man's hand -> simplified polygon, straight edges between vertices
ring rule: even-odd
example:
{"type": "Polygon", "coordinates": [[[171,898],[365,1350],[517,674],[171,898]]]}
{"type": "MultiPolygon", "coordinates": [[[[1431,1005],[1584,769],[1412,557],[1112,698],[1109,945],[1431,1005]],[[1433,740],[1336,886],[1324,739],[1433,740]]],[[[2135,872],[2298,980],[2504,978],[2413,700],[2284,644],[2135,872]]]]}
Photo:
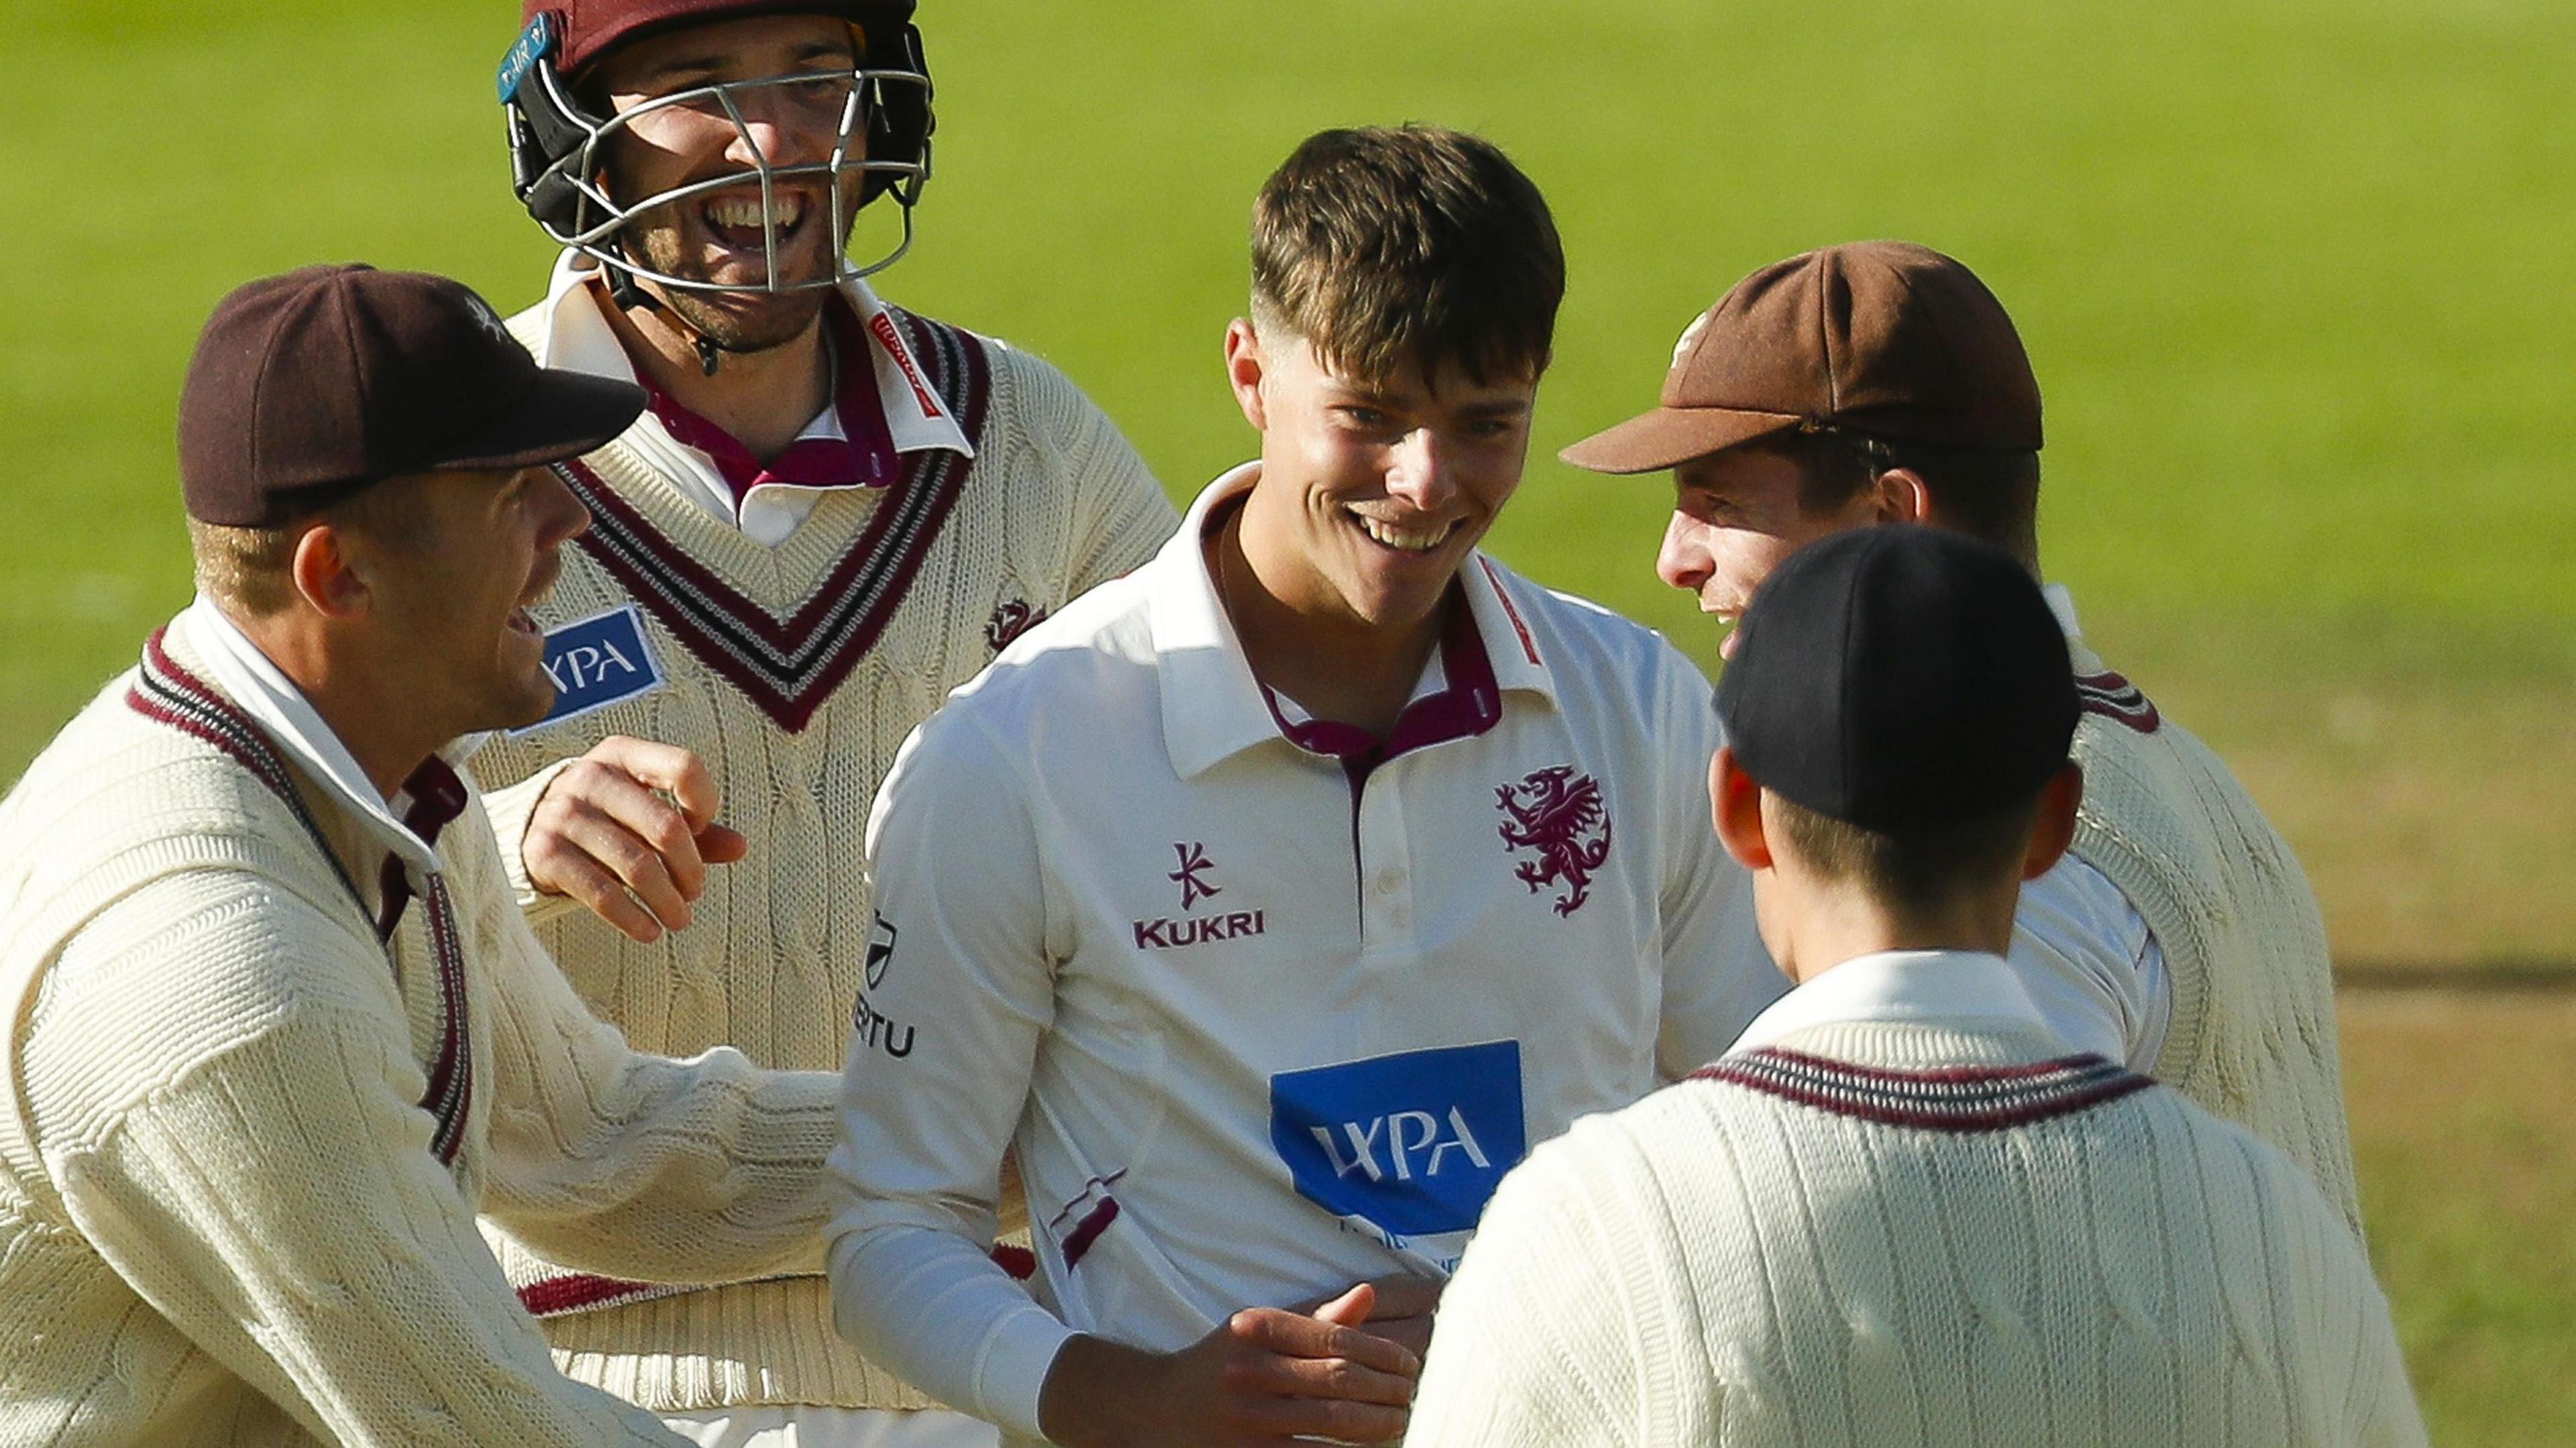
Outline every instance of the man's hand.
{"type": "MultiPolygon", "coordinates": [[[[1355,1325],[1363,1324],[1369,1333],[1394,1341],[1422,1359],[1428,1352],[1434,1315],[1447,1280],[1408,1273],[1375,1279],[1360,1285],[1371,1290],[1374,1304],[1363,1318],[1347,1319],[1355,1325]]],[[[1329,1302],[1349,1299],[1349,1290],[1336,1299],[1318,1299],[1292,1309],[1310,1316],[1325,1309],[1329,1302]]]]}
{"type": "Polygon", "coordinates": [[[540,891],[572,897],[634,940],[648,943],[689,923],[692,903],[704,893],[707,866],[740,860],[748,850],[744,836],[713,821],[721,801],[704,763],[686,749],[617,735],[605,740],[556,775],[531,813],[521,852],[531,883],[540,891]]]}
{"type": "Polygon", "coordinates": [[[1310,1314],[1283,1309],[1245,1309],[1187,1349],[1166,1355],[1146,1352],[1085,1335],[1070,1339],[1052,1365],[1041,1393],[1040,1425],[1050,1440],[1070,1448],[1230,1448],[1322,1438],[1357,1444],[1389,1443],[1401,1438],[1421,1366],[1420,1358],[1401,1344],[1360,1327],[1376,1306],[1375,1288],[1364,1282],[1310,1314]]]}

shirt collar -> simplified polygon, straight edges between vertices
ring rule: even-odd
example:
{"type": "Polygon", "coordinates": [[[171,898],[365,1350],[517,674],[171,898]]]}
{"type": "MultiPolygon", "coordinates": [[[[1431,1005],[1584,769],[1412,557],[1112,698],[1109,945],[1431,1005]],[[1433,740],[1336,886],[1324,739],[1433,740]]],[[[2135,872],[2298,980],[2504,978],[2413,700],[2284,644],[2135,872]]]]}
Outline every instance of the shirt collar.
{"type": "MultiPolygon", "coordinates": [[[[1262,466],[1256,460],[1238,466],[1215,479],[1191,505],[1179,529],[1139,574],[1146,584],[1149,627],[1159,669],[1165,741],[1174,769],[1186,779],[1239,751],[1282,736],[1281,721],[1253,673],[1208,572],[1203,542],[1211,514],[1250,491],[1262,466]]],[[[1534,690],[1554,701],[1554,686],[1525,619],[1503,593],[1502,573],[1475,550],[1459,572],[1463,593],[1497,691],[1534,690]]],[[[1453,686],[1464,682],[1453,663],[1447,676],[1453,686]]]]}
{"type": "Polygon", "coordinates": [[[2042,588],[2043,597],[2059,623],[2064,635],[2071,640],[2080,638],[2083,632],[2070,590],[2060,584],[2046,584],[2042,588]]]}
{"type": "Polygon", "coordinates": [[[434,875],[443,869],[431,841],[464,804],[464,790],[450,763],[483,742],[481,736],[467,736],[424,763],[398,797],[419,831],[396,814],[392,803],[380,796],[347,748],[298,687],[219,609],[201,594],[181,616],[189,644],[227,695],[262,728],[271,741],[357,820],[368,835],[408,865],[434,875]]]}
{"type": "MultiPolygon", "coordinates": [[[[975,450],[947,406],[927,384],[925,373],[886,306],[861,279],[848,279],[838,288],[863,333],[883,415],[897,453],[940,447],[971,458],[975,450]]],[[[635,371],[604,314],[605,297],[594,284],[600,279],[595,262],[570,248],[557,258],[537,335],[536,360],[539,365],[629,381],[637,380],[635,371]]],[[[668,434],[649,414],[638,422],[668,440],[668,434]]]]}
{"type": "Polygon", "coordinates": [[[1969,1021],[2000,1022],[2055,1036],[2009,965],[2002,957],[1971,951],[1925,950],[1875,953],[1846,960],[1799,985],[1756,1017],[1734,1044],[1729,1055],[1768,1047],[1816,1027],[1858,1023],[1946,1024],[1969,1021]]]}

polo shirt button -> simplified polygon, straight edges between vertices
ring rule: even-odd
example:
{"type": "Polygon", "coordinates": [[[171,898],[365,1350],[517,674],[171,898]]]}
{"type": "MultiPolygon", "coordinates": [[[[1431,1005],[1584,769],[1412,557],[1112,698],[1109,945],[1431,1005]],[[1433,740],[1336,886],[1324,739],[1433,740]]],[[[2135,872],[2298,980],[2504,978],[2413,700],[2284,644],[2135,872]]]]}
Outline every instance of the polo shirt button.
{"type": "Polygon", "coordinates": [[[1392,895],[1398,892],[1403,883],[1403,876],[1400,870],[1390,867],[1379,872],[1374,879],[1374,888],[1378,894],[1392,895]]]}

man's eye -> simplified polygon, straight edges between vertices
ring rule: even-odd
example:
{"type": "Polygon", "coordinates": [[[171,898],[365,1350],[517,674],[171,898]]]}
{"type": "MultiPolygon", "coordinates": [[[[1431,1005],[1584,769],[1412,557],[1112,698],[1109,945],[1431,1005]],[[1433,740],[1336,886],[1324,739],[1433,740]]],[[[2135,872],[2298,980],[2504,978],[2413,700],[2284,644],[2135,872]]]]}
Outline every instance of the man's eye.
{"type": "Polygon", "coordinates": [[[1345,418],[1355,426],[1374,430],[1386,426],[1389,421],[1387,414],[1375,408],[1353,405],[1347,405],[1340,409],[1345,418]]]}

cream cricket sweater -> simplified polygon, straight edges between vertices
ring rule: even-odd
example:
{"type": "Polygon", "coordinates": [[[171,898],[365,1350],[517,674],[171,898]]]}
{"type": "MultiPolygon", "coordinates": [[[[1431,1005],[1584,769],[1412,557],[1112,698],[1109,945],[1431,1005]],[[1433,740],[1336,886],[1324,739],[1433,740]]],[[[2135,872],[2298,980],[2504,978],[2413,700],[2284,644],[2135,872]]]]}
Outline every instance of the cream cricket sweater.
{"type": "Polygon", "coordinates": [[[1918,1014],[1909,1019],[1812,1024],[1540,1146],[1502,1185],[1445,1297],[1407,1443],[1413,1448],[1469,1445],[2004,1448],[2077,1443],[2128,1448],[2423,1444],[2384,1298],[2342,1216],[2283,1155],[2172,1092],[2093,1056],[2061,1057],[2045,1032],[1991,1016],[1918,1014]]]}
{"type": "Polygon", "coordinates": [[[2207,1110],[2247,1127],[2305,1169],[2357,1234],[2361,1224],[2341,1080],[2331,969],[2319,907],[2295,856],[2219,759],[2196,738],[2169,722],[2135,686],[2070,637],[2084,711],[2072,752],[2086,776],[2073,853],[2108,877],[2143,916],[2162,950],[2173,993],[2169,1030],[2153,1073],[2207,1110]]]}
{"type": "MultiPolygon", "coordinates": [[[[592,530],[564,551],[566,570],[539,619],[550,630],[634,603],[663,683],[599,711],[488,745],[473,761],[523,893],[517,841],[553,766],[616,733],[669,742],[700,754],[723,792],[723,821],[750,837],[748,859],[713,871],[691,927],[642,946],[579,909],[528,894],[540,936],[588,1003],[643,1048],[684,1054],[728,1043],[767,1067],[839,1071],[863,974],[872,919],[860,848],[868,810],[894,753],[913,728],[1032,621],[1150,557],[1177,524],[1169,503],[1111,421],[1052,366],[997,342],[887,307],[906,356],[974,449],[971,458],[935,447],[909,452],[895,487],[823,492],[802,524],[775,547],[756,542],[691,498],[654,456],[674,446],[648,413],[636,431],[565,470],[596,514],[592,530]]],[[[636,1287],[569,1272],[506,1244],[503,1257],[572,1375],[653,1409],[675,1412],[764,1403],[923,1408],[932,1401],[858,1356],[834,1332],[826,1282],[820,1273],[659,1298],[636,1287]]],[[[513,322],[524,341],[543,347],[543,310],[513,322]]]]}
{"type": "Polygon", "coordinates": [[[217,686],[182,627],[115,682],[55,739],[0,808],[0,1330],[0,1442],[16,1445],[524,1445],[677,1444],[651,1417],[561,1376],[475,1228],[477,1205],[562,1257],[603,1272],[694,1280],[766,1270],[812,1255],[819,1159],[837,1137],[834,1078],[762,1074],[732,1051],[683,1062],[639,1056],[583,1009],[525,928],[482,811],[468,790],[388,949],[375,934],[386,845],[217,686]]]}

